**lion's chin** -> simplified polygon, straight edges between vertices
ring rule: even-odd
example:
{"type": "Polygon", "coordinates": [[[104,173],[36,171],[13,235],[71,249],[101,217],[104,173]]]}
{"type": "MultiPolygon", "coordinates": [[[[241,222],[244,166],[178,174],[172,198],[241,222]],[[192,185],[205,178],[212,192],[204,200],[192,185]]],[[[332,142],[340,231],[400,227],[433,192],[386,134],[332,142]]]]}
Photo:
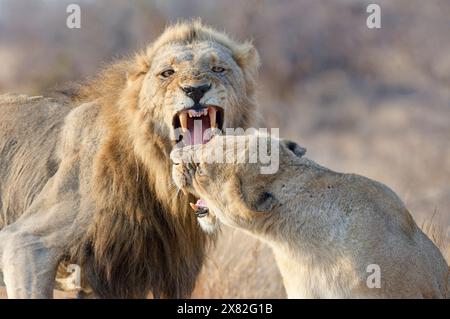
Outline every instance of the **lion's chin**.
{"type": "Polygon", "coordinates": [[[173,126],[176,138],[176,143],[182,142],[183,146],[207,143],[213,136],[221,132],[223,126],[224,112],[222,108],[214,105],[200,105],[200,104],[188,109],[187,109],[177,113],[173,118],[173,126]]]}

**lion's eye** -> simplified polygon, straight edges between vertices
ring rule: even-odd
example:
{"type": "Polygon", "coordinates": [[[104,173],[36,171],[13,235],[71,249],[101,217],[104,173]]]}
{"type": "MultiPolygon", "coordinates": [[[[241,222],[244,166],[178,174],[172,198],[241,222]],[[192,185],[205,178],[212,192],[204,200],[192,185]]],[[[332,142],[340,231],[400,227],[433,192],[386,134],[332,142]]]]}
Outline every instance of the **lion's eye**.
{"type": "Polygon", "coordinates": [[[214,72],[217,73],[221,73],[225,71],[225,68],[218,66],[214,66],[210,69],[214,72]]]}
{"type": "Polygon", "coordinates": [[[176,72],[172,69],[168,69],[168,70],[163,71],[160,75],[165,78],[167,78],[174,74],[176,72]]]}

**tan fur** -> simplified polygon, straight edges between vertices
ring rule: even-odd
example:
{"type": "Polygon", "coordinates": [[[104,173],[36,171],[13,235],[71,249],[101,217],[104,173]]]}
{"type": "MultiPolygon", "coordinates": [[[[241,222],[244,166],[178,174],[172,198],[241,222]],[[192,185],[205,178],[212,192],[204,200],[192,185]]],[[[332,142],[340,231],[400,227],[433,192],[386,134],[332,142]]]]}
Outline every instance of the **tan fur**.
{"type": "MultiPolygon", "coordinates": [[[[189,198],[178,191],[171,181],[169,154],[174,144],[172,118],[179,110],[190,107],[190,101],[179,87],[209,81],[213,87],[202,99],[205,104],[213,103],[224,109],[224,127],[247,127],[253,119],[255,78],[259,62],[257,52],[249,42],[241,44],[220,33],[195,21],[171,26],[144,52],[137,54],[135,58],[114,63],[79,89],[73,100],[60,111],[55,123],[48,122],[50,100],[42,98],[36,102],[26,97],[6,96],[0,97],[0,106],[13,126],[0,129],[0,153],[3,157],[0,175],[0,185],[9,185],[1,191],[0,210],[5,218],[0,236],[4,244],[0,246],[0,264],[5,274],[5,280],[9,297],[50,297],[52,284],[58,263],[63,260],[81,265],[83,277],[97,296],[107,298],[145,297],[150,291],[157,297],[180,298],[189,296],[202,265],[208,238],[200,229],[188,206],[189,198]],[[219,61],[227,66],[226,81],[212,73],[205,61],[219,61]],[[9,173],[16,167],[24,177],[35,171],[38,188],[25,179],[17,180],[9,173]],[[158,73],[167,62],[177,71],[169,80],[162,80],[158,73]],[[20,202],[14,207],[1,204],[21,196],[29,196],[28,200],[20,202]],[[31,127],[18,138],[14,133],[26,124],[31,127]],[[45,139],[49,124],[55,128],[53,137],[45,139]],[[50,172],[42,171],[51,159],[55,169],[50,172]],[[37,136],[41,136],[45,144],[35,144],[37,136]],[[34,113],[23,107],[30,103],[34,113]],[[19,170],[26,162],[30,163],[25,170],[19,170]],[[40,113],[38,123],[32,117],[40,113]]],[[[53,101],[52,107],[58,107],[59,101],[53,101]]]]}
{"type": "MultiPolygon", "coordinates": [[[[283,278],[288,297],[294,298],[448,298],[449,277],[448,266],[440,251],[426,235],[419,229],[406,208],[394,192],[384,185],[358,175],[337,173],[327,169],[302,156],[303,150],[293,142],[280,140],[280,169],[273,175],[260,175],[261,164],[239,163],[208,163],[213,153],[222,148],[232,137],[215,137],[208,145],[191,147],[173,151],[171,156],[174,161],[173,176],[176,184],[206,201],[210,210],[210,216],[202,218],[202,224],[209,233],[217,223],[216,218],[226,224],[243,230],[265,241],[272,247],[283,278]],[[366,283],[372,273],[372,264],[380,266],[381,287],[370,287],[366,283]],[[200,163],[192,164],[196,155],[200,163]]],[[[225,151],[248,155],[250,142],[259,136],[237,138],[247,142],[246,147],[238,150],[236,144],[225,151]]]]}

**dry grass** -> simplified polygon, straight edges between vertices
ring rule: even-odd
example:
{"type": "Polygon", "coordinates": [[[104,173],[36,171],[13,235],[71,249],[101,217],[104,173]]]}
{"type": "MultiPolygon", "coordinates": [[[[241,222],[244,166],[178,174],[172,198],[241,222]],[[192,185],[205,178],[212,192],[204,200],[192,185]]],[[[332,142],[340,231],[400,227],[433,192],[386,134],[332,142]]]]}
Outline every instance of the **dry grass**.
{"type": "Polygon", "coordinates": [[[422,230],[435,244],[439,248],[449,264],[450,262],[450,237],[446,231],[446,227],[442,223],[436,209],[433,214],[430,218],[425,219],[420,226],[422,230]]]}
{"type": "Polygon", "coordinates": [[[224,228],[216,246],[211,252],[210,256],[205,265],[192,298],[286,298],[283,286],[281,276],[277,268],[271,249],[264,244],[254,238],[247,235],[242,232],[228,228],[224,228]]]}

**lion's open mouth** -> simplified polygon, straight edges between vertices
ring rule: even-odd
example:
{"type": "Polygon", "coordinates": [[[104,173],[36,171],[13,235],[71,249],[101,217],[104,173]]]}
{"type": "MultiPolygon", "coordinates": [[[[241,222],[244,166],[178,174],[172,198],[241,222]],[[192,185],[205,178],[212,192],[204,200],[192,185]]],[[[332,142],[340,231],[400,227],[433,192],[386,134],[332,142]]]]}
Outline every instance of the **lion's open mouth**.
{"type": "Polygon", "coordinates": [[[184,110],[175,115],[173,119],[173,126],[176,131],[181,129],[181,134],[176,134],[179,136],[176,141],[177,143],[181,141],[186,145],[203,144],[208,142],[216,132],[216,130],[222,130],[223,125],[224,113],[223,109],[217,106],[209,105],[202,106],[184,110]]]}

